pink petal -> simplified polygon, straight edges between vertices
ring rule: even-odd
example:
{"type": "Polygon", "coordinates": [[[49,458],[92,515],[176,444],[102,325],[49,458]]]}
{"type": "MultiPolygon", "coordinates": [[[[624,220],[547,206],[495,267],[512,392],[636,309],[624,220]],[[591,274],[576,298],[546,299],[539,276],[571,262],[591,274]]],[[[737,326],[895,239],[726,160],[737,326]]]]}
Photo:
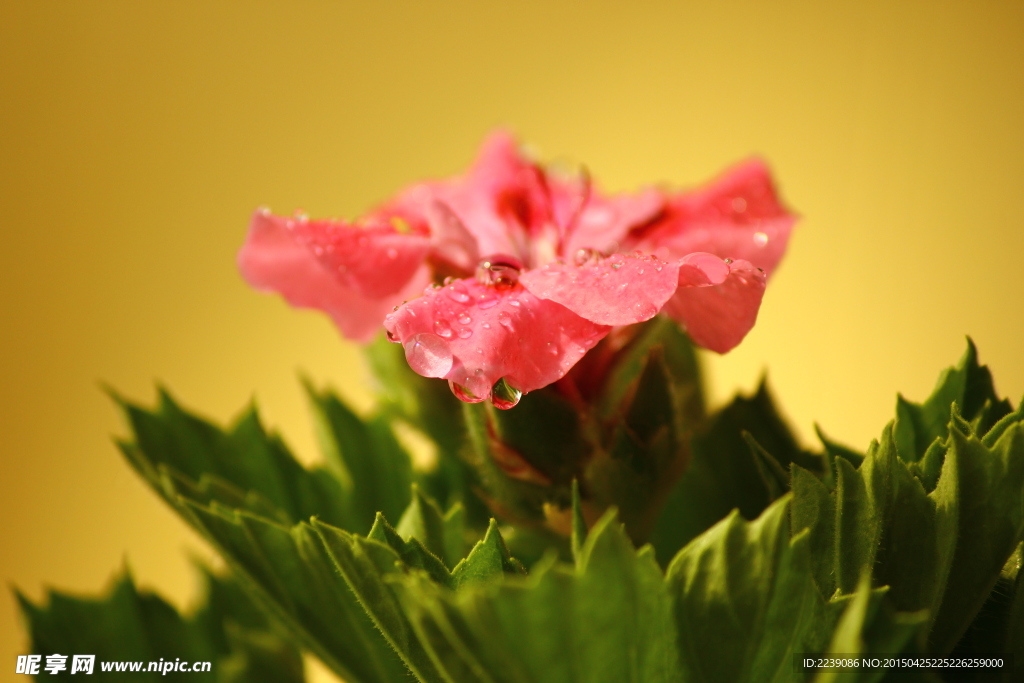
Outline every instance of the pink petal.
{"type": "Polygon", "coordinates": [[[463,400],[485,400],[498,380],[504,378],[508,384],[524,393],[543,387],[559,379],[611,329],[583,319],[557,303],[537,298],[519,285],[499,289],[470,279],[455,281],[441,288],[428,289],[423,296],[409,302],[385,318],[384,324],[391,338],[403,344],[411,369],[424,376],[445,378],[462,387],[463,400]]]}
{"type": "Polygon", "coordinates": [[[601,196],[595,191],[579,218],[578,224],[566,242],[564,253],[570,255],[582,248],[590,248],[606,253],[619,252],[626,241],[629,232],[650,222],[662,212],[665,202],[663,194],[656,189],[646,189],[634,195],[619,195],[608,197],[601,196]]]}
{"type": "Polygon", "coordinates": [[[287,224],[297,242],[305,245],[338,280],[342,285],[356,290],[370,298],[379,298],[401,292],[424,263],[429,247],[429,238],[420,232],[407,229],[402,233],[392,224],[378,223],[360,227],[342,221],[320,220],[294,220],[287,224]]]}
{"type": "Polygon", "coordinates": [[[669,199],[663,217],[637,237],[635,247],[657,255],[667,260],[695,252],[710,252],[723,258],[744,259],[771,274],[784,253],[796,217],[785,209],[778,198],[767,167],[760,160],[751,160],[733,168],[707,186],[694,192],[681,193],[669,199]]]}
{"type": "MultiPolygon", "coordinates": [[[[329,314],[345,337],[360,342],[369,341],[379,329],[383,317],[406,296],[406,291],[380,298],[372,298],[342,284],[337,277],[325,267],[306,246],[297,241],[287,226],[291,220],[272,215],[265,211],[257,211],[253,217],[247,238],[238,255],[238,266],[245,280],[256,289],[280,293],[292,306],[322,310],[329,314]]],[[[414,293],[425,284],[426,272],[410,280],[409,287],[414,293]]]]}
{"type": "Polygon", "coordinates": [[[748,261],[735,261],[730,264],[709,253],[690,254],[679,262],[679,288],[671,299],[664,306],[664,312],[683,325],[691,337],[698,345],[720,353],[725,353],[737,345],[754,325],[766,285],[766,274],[748,261]]]}
{"type": "Polygon", "coordinates": [[[588,320],[604,325],[625,325],[645,321],[655,316],[678,288],[679,265],[662,261],[654,257],[616,254],[606,258],[595,258],[580,265],[570,265],[554,262],[542,268],[524,272],[519,280],[530,292],[540,298],[556,302],[588,320]]]}
{"type": "Polygon", "coordinates": [[[453,269],[462,271],[468,274],[473,272],[480,258],[477,240],[448,205],[438,200],[432,200],[427,207],[426,216],[431,232],[432,257],[453,269]]]}

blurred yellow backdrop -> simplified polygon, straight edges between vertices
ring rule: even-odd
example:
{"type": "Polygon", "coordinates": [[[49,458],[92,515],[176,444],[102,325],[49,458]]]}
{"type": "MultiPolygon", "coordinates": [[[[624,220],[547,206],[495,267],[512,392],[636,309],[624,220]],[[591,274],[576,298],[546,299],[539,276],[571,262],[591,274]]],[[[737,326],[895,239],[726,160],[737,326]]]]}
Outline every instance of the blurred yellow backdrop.
{"type": "MultiPolygon", "coordinates": [[[[755,152],[771,161],[786,201],[805,217],[766,298],[758,325],[738,351],[709,362],[714,400],[754,386],[764,368],[796,428],[809,439],[815,419],[833,436],[862,448],[892,415],[896,391],[921,400],[931,388],[938,370],[959,358],[969,333],[996,374],[998,388],[1016,401],[1024,391],[1022,279],[1024,152],[1024,3],[941,0],[859,3],[777,2],[498,3],[232,2],[7,2],[0,5],[0,313],[0,432],[4,456],[0,490],[2,576],[38,599],[45,584],[94,593],[127,558],[139,581],[186,605],[194,587],[185,551],[208,552],[132,475],[109,441],[124,430],[99,381],[147,402],[160,380],[189,405],[225,421],[256,394],[267,416],[308,459],[316,456],[295,371],[337,384],[361,408],[370,400],[356,349],[342,342],[325,319],[248,291],[232,262],[253,208],[264,203],[281,212],[301,207],[316,215],[355,215],[410,181],[460,171],[490,128],[507,125],[547,157],[582,161],[608,189],[631,189],[655,180],[692,185],[755,152]]],[[[27,649],[11,599],[0,598],[0,678],[27,649]]]]}

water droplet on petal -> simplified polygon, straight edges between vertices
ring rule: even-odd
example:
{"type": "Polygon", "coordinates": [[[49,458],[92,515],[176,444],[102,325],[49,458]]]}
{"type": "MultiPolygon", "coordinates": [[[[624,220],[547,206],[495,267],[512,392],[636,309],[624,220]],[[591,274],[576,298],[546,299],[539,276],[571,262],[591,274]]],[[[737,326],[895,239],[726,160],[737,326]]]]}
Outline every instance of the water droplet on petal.
{"type": "Polygon", "coordinates": [[[471,403],[477,403],[483,401],[485,397],[478,397],[471,392],[465,387],[450,380],[449,381],[449,386],[453,394],[461,401],[471,403]]]}
{"type": "Polygon", "coordinates": [[[448,286],[445,291],[449,298],[459,303],[467,303],[470,299],[469,295],[463,290],[461,283],[455,282],[448,286]]]}
{"type": "Polygon", "coordinates": [[[499,303],[499,297],[494,297],[492,298],[484,299],[480,300],[477,304],[478,307],[485,310],[491,308],[499,303]]]}
{"type": "Polygon", "coordinates": [[[472,322],[472,318],[466,313],[462,313],[458,318],[458,322],[461,324],[466,325],[470,324],[472,322]]]}
{"type": "Polygon", "coordinates": [[[763,232],[756,232],[753,236],[753,240],[755,244],[759,247],[764,247],[768,243],[769,239],[767,234],[763,232]]]}
{"type": "Polygon", "coordinates": [[[453,276],[448,276],[443,279],[443,286],[447,286],[451,284],[456,280],[453,276]]]}
{"type": "Polygon", "coordinates": [[[452,330],[448,322],[444,320],[437,320],[434,325],[435,332],[440,336],[447,339],[452,337],[452,330]]]}
{"type": "Polygon", "coordinates": [[[727,259],[723,259],[724,263],[727,264],[732,264],[733,262],[734,261],[730,258],[725,258],[727,259]]]}
{"type": "Polygon", "coordinates": [[[431,333],[419,333],[407,340],[404,345],[406,358],[411,368],[418,374],[427,377],[443,377],[451,370],[453,363],[453,355],[447,342],[439,336],[431,333]]]}
{"type": "Polygon", "coordinates": [[[522,395],[522,392],[510,385],[504,377],[497,381],[492,388],[491,395],[491,402],[497,408],[504,410],[514,407],[519,401],[522,395]]]}
{"type": "Polygon", "coordinates": [[[471,329],[465,328],[460,328],[457,333],[460,339],[467,339],[471,337],[473,333],[471,329]]]}
{"type": "Polygon", "coordinates": [[[523,264],[515,257],[504,254],[497,254],[485,258],[480,261],[476,270],[476,279],[482,284],[493,287],[499,290],[509,289],[515,286],[518,281],[523,264]]]}
{"type": "Polygon", "coordinates": [[[581,248],[574,254],[573,261],[576,266],[582,266],[600,257],[600,253],[595,250],[590,248],[581,248]]]}
{"type": "Polygon", "coordinates": [[[489,323],[485,322],[481,326],[485,329],[490,329],[491,327],[491,325],[489,323]]]}
{"type": "Polygon", "coordinates": [[[504,327],[510,330],[513,328],[512,319],[510,315],[503,311],[498,314],[498,322],[504,327]]]}
{"type": "Polygon", "coordinates": [[[519,307],[521,305],[520,304],[519,300],[515,299],[514,299],[509,302],[511,306],[515,307],[519,307]]]}

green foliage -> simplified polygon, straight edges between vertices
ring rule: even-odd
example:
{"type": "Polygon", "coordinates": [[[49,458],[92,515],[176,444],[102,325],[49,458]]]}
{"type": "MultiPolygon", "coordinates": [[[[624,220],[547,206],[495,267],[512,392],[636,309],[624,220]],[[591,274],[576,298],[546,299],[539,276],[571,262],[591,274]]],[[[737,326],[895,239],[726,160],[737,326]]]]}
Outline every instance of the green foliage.
{"type": "Polygon", "coordinates": [[[143,480],[220,552],[232,573],[232,580],[210,577],[206,605],[187,618],[124,579],[101,601],[54,595],[45,609],[21,599],[39,652],[97,652],[102,658],[144,661],[166,656],[215,661],[210,680],[300,680],[298,648],[307,649],[348,682],[418,680],[431,683],[600,681],[675,682],[958,680],[927,671],[801,672],[793,665],[797,654],[1015,654],[1019,669],[1000,672],[1004,681],[1019,680],[1024,662],[1024,585],[1020,569],[1024,534],[1024,409],[996,396],[988,369],[978,365],[973,344],[921,405],[898,398],[896,416],[863,453],[821,437],[823,453],[803,450],[778,413],[765,386],[703,422],[693,350],[671,326],[652,324],[604,349],[602,380],[533,393],[511,412],[480,405],[428,404],[437,385],[398,371],[393,347],[374,348],[377,367],[392,368],[382,413],[360,418],[334,395],[308,387],[326,467],[305,469],[277,436],[264,430],[253,408],[225,431],[180,408],[165,392],[152,412],[119,399],[133,434],[119,446],[143,480]],[[416,472],[391,428],[397,418],[420,429],[439,446],[442,464],[430,475],[416,472]],[[473,489],[513,528],[486,518],[473,489]],[[562,530],[568,540],[543,535],[544,525],[562,530]],[[512,555],[529,546],[529,569],[512,555]]]}
{"type": "Polygon", "coordinates": [[[36,605],[18,593],[18,600],[27,619],[32,642],[30,652],[68,655],[66,668],[58,677],[71,677],[71,654],[97,654],[93,674],[99,680],[125,679],[125,672],[102,672],[101,662],[142,662],[142,672],[132,674],[132,681],[159,681],[164,675],[146,671],[150,662],[182,660],[189,663],[212,662],[210,672],[189,672],[189,678],[196,681],[290,683],[304,681],[301,656],[293,641],[280,631],[234,582],[203,570],[206,587],[205,601],[192,615],[182,616],[174,607],[153,593],[138,590],[127,571],[117,578],[105,596],[98,598],[80,598],[52,591],[45,605],[36,605]]]}

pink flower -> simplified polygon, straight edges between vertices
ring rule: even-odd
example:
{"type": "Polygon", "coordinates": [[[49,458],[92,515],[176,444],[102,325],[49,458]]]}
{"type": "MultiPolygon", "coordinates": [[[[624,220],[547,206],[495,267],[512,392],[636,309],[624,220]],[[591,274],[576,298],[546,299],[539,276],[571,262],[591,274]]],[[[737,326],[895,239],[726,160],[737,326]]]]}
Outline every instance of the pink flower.
{"type": "Polygon", "coordinates": [[[632,195],[604,196],[585,177],[562,177],[523,157],[510,136],[499,132],[487,140],[467,175],[412,186],[356,223],[277,217],[264,210],[256,212],[238,261],[245,279],[256,288],[279,292],[293,305],[327,311],[346,337],[367,342],[383,323],[390,339],[403,344],[411,368],[423,376],[448,379],[456,396],[465,401],[491,400],[500,407],[511,407],[522,394],[560,380],[612,327],[642,322],[663,311],[684,326],[696,343],[722,354],[738,344],[754,324],[768,276],[782,256],[795,218],[780,205],[766,167],[760,161],[746,161],[696,193],[672,193],[651,189],[632,195]]]}

